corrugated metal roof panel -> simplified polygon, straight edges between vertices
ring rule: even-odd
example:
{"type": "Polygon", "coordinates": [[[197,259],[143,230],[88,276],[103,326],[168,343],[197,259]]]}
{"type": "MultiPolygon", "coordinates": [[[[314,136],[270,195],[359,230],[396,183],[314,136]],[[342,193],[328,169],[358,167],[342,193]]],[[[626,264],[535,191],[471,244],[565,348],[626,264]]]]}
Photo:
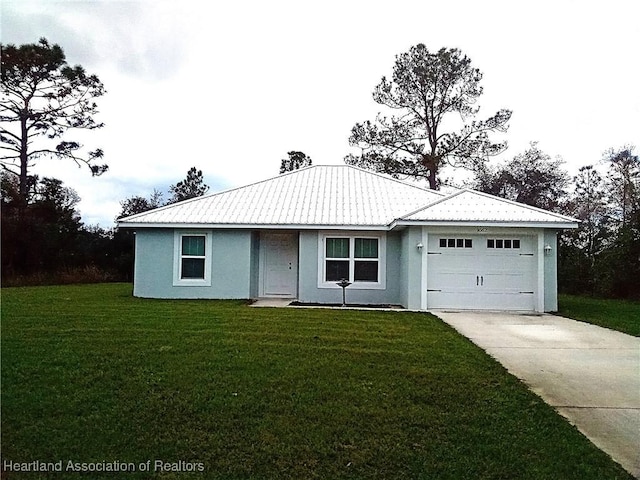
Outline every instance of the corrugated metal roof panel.
{"type": "Polygon", "coordinates": [[[119,220],[119,226],[167,226],[176,225],[239,226],[278,226],[297,227],[330,226],[359,228],[388,226],[395,222],[492,222],[496,223],[577,226],[575,219],[471,190],[461,190],[448,196],[369,171],[346,165],[312,166],[249,185],[170,205],[119,220]]]}
{"type": "Polygon", "coordinates": [[[372,172],[346,165],[330,166],[312,166],[250,185],[174,204],[125,218],[118,222],[122,226],[129,224],[144,225],[197,224],[218,225],[299,225],[374,226],[387,225],[408,211],[413,211],[442,197],[440,193],[418,187],[372,172]]]}
{"type": "Polygon", "coordinates": [[[556,223],[560,222],[569,223],[577,223],[575,219],[565,216],[508,200],[472,190],[462,190],[445,198],[439,199],[418,210],[401,217],[402,220],[416,221],[493,222],[556,223]]]}

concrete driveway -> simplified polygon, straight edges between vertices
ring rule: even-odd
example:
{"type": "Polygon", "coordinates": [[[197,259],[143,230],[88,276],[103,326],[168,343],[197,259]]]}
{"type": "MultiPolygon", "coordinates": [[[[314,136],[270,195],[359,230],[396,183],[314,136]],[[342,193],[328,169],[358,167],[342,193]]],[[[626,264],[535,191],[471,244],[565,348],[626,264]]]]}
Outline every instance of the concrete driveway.
{"type": "Polygon", "coordinates": [[[557,316],[475,312],[458,312],[436,311],[435,314],[486,351],[517,377],[524,381],[532,390],[564,416],[595,444],[636,477],[640,479],[640,339],[626,334],[557,316]]]}

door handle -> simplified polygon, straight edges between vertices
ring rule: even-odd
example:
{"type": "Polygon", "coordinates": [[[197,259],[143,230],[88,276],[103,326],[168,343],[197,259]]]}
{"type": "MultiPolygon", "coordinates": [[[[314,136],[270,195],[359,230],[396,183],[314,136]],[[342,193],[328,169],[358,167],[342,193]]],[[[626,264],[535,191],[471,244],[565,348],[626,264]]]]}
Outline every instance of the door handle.
{"type": "Polygon", "coordinates": [[[479,283],[479,276],[476,276],[476,284],[478,287],[479,283]]]}
{"type": "Polygon", "coordinates": [[[483,286],[483,276],[481,276],[481,286],[483,286]]]}

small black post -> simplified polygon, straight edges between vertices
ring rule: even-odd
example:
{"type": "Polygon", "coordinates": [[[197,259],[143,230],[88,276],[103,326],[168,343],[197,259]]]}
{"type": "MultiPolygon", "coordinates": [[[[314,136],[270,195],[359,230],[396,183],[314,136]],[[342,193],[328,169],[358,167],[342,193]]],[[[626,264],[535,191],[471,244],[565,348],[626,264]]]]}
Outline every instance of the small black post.
{"type": "Polygon", "coordinates": [[[336,284],[342,288],[342,296],[343,298],[342,303],[342,307],[346,307],[346,300],[345,295],[346,287],[347,287],[352,284],[344,278],[343,278],[336,284]]]}

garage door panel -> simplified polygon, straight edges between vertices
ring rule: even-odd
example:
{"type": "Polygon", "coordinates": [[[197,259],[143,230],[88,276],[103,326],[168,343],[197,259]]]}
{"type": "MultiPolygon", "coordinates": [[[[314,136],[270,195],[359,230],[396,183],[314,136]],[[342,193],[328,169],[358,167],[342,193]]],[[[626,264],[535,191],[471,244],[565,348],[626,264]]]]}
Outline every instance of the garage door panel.
{"type": "Polygon", "coordinates": [[[493,272],[481,275],[480,286],[484,288],[484,292],[493,294],[502,292],[505,293],[519,293],[525,291],[531,291],[531,282],[529,276],[523,273],[506,271],[495,271],[493,272]]]}
{"type": "Polygon", "coordinates": [[[441,272],[438,288],[441,291],[453,292],[467,290],[473,291],[476,286],[476,276],[467,272],[458,270],[449,270],[441,272]]]}
{"type": "Polygon", "coordinates": [[[509,242],[497,241],[498,237],[482,236],[465,236],[472,241],[472,248],[448,248],[440,246],[451,242],[440,242],[441,236],[430,236],[427,269],[427,308],[489,309],[494,310],[535,310],[536,269],[537,261],[534,252],[534,236],[508,236],[509,242]],[[510,244],[510,248],[503,247],[510,244]]]}
{"type": "Polygon", "coordinates": [[[427,300],[429,307],[434,309],[455,308],[474,308],[469,306],[474,305],[478,302],[477,295],[474,291],[457,292],[434,290],[436,291],[427,291],[427,300]],[[463,305],[469,305],[466,307],[463,305]]]}
{"type": "Polygon", "coordinates": [[[487,293],[479,294],[477,299],[478,305],[476,308],[480,309],[499,310],[534,310],[534,295],[530,293],[512,292],[489,292],[487,293]]]}
{"type": "Polygon", "coordinates": [[[464,292],[452,292],[430,291],[427,294],[428,308],[433,309],[463,309],[531,311],[535,309],[535,298],[534,294],[516,293],[483,293],[481,294],[468,291],[464,292]]]}

